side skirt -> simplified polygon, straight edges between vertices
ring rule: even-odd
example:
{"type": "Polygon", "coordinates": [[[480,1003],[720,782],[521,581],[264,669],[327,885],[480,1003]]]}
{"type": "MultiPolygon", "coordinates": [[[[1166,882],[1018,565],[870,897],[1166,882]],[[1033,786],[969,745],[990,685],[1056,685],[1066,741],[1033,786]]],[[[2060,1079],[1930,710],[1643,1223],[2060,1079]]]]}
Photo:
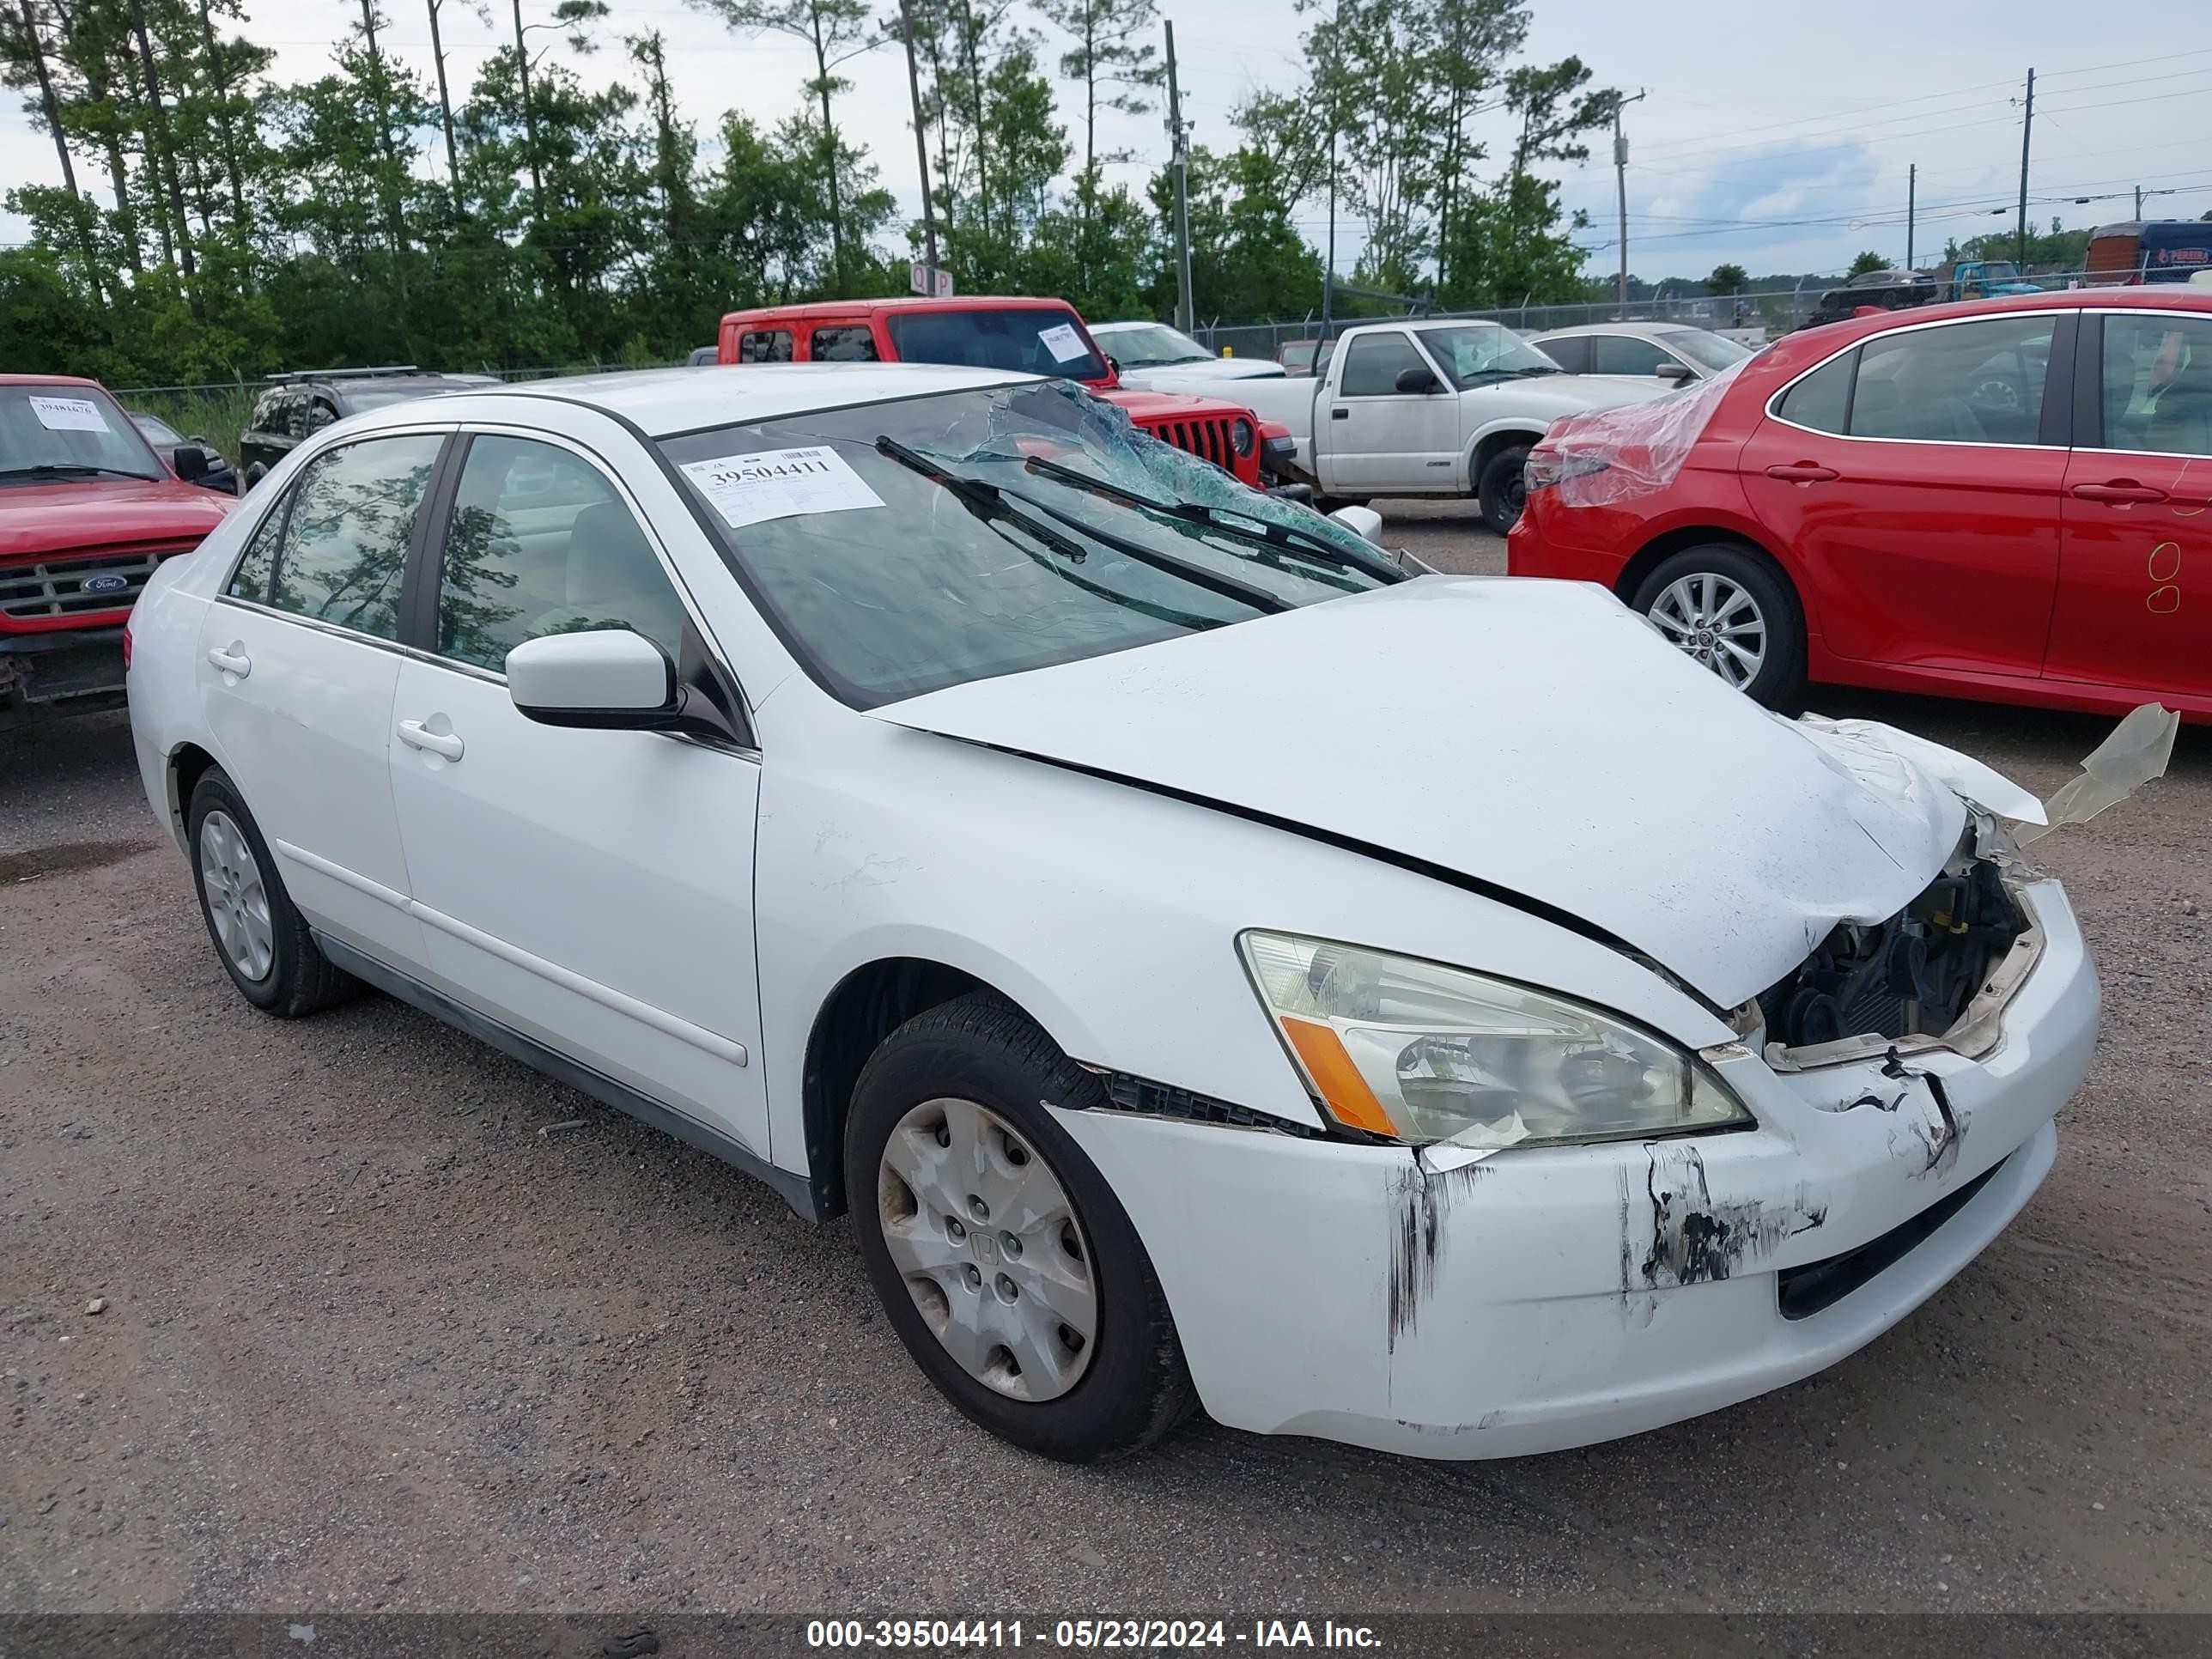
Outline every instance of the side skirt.
{"type": "Polygon", "coordinates": [[[821,1219],[809,1180],[765,1161],[721,1131],[571,1058],[315,928],[313,939],[331,963],[387,994],[451,1025],[611,1107],[724,1161],[773,1188],[801,1218],[815,1223],[821,1219]]]}

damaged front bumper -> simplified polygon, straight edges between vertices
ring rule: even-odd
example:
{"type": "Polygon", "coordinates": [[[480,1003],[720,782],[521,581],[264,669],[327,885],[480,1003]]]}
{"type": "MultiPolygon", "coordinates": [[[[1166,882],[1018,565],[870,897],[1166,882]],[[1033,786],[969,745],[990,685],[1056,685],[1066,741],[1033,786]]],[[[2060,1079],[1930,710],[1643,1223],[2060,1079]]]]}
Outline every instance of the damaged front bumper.
{"type": "Polygon", "coordinates": [[[1359,1146],[1114,1113],[1056,1112],[1123,1201],[1161,1278],[1203,1403],[1217,1419],[1252,1431],[1310,1434],[1430,1457],[1477,1458],[1561,1449],[1652,1428],[1755,1395],[1835,1364],[1899,1320],[1966,1266],[2026,1204],[2056,1157],[2055,1115],[2087,1072],[2100,1002],[2094,970],[2063,890],[2045,880],[2017,890],[2037,935],[2033,960],[1974,1058],[1937,1042],[1778,1071],[1746,1045],[1725,1044],[1705,1055],[1758,1120],[1749,1130],[1638,1143],[1504,1151],[1359,1146]]]}

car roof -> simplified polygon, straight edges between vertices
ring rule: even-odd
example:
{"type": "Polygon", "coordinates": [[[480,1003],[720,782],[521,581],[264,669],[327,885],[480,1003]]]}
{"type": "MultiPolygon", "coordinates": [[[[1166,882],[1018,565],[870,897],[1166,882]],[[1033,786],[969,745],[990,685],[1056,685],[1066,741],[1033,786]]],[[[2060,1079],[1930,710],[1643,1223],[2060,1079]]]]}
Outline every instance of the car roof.
{"type": "Polygon", "coordinates": [[[1153,319],[1133,319],[1086,325],[1094,336],[1118,331],[1122,331],[1140,328],[1172,327],[1176,325],[1153,319]]]}
{"type": "MultiPolygon", "coordinates": [[[[471,389],[441,399],[459,419],[509,417],[530,401],[558,401],[595,409],[620,418],[656,438],[714,427],[964,390],[1036,381],[1042,377],[999,370],[927,364],[851,362],[776,365],[702,366],[582,375],[471,389]]],[[[421,410],[397,404],[359,417],[366,425],[404,423],[423,419],[421,410]]]]}
{"type": "Polygon", "coordinates": [[[1534,337],[1535,341],[1599,334],[1615,334],[1649,338],[1661,336],[1710,331],[1698,329],[1694,325],[1663,322],[1624,321],[1620,322],[1579,325],[1540,331],[1534,337]]]}
{"type": "Polygon", "coordinates": [[[106,390],[100,382],[88,378],[61,374],[0,374],[0,386],[70,386],[92,387],[106,390]]]}
{"type": "Polygon", "coordinates": [[[1048,297],[975,295],[944,298],[915,296],[814,301],[753,308],[726,313],[723,321],[742,323],[874,313],[879,312],[960,312],[988,309],[1054,309],[1073,311],[1074,307],[1066,300],[1048,297]]]}

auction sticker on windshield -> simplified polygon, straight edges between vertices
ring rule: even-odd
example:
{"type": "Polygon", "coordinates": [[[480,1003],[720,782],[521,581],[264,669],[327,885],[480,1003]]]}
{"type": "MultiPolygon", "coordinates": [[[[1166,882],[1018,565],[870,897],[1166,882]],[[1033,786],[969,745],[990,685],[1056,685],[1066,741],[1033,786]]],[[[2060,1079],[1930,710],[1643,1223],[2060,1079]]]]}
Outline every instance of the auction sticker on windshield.
{"type": "Polygon", "coordinates": [[[771,520],[884,506],[883,501],[830,446],[812,446],[736,455],[685,464],[681,470],[708,498],[727,526],[734,529],[771,520]]]}
{"type": "Polygon", "coordinates": [[[95,402],[88,398],[32,395],[27,399],[39,422],[49,430],[74,430],[106,432],[110,429],[95,402]]]}
{"type": "Polygon", "coordinates": [[[1090,355],[1089,349],[1071,325],[1061,324],[1040,331],[1038,338],[1052,353],[1056,362],[1075,362],[1090,355]]]}

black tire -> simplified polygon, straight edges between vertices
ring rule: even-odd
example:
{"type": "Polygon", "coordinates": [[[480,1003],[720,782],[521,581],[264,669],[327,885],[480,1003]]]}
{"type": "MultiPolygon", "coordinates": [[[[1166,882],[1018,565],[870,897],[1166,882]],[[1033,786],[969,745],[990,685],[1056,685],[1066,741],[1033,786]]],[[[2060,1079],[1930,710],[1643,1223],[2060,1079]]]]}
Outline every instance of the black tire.
{"type": "Polygon", "coordinates": [[[276,1018],[297,1018],[337,1004],[361,992],[361,982],[331,964],[315,945],[308,927],[286,893],[267,843],[231,781],[219,769],[210,769],[196,784],[187,810],[188,842],[195,888],[206,927],[219,959],[240,994],[251,1005],[276,1018]],[[253,861],[267,904],[271,961],[267,971],[256,979],[243,969],[224,943],[210,900],[209,874],[204,866],[204,828],[210,815],[219,811],[236,826],[253,861]]]}
{"type": "Polygon", "coordinates": [[[1715,543],[1684,549],[1666,557],[1644,577],[1631,599],[1632,607],[1648,618],[1667,590],[1683,578],[1708,574],[1730,582],[1751,596],[1766,630],[1765,659],[1751,680],[1741,689],[1753,700],[1770,708],[1785,708],[1802,690],[1806,668],[1806,632],[1802,607],[1788,578],[1764,555],[1735,544],[1715,543]]]}
{"type": "Polygon", "coordinates": [[[1099,1079],[1070,1060],[1034,1023],[994,994],[973,993],[924,1012],[895,1030],[872,1055],[858,1079],[844,1133],[847,1193],[862,1255],[890,1322],[924,1373],[971,1420],[1022,1449],[1062,1462],[1084,1462],[1140,1451],[1171,1431],[1195,1409],[1196,1399],[1165,1297],[1133,1225],[1100,1173],[1037,1103],[1104,1105],[1099,1079]],[[970,1374],[936,1336],[896,1265],[884,1237],[883,1157],[891,1133],[910,1109],[942,1097],[973,1102],[994,1114],[1026,1141],[1067,1194],[1087,1250],[1097,1304],[1097,1331],[1082,1375],[1065,1394],[1040,1402],[1014,1399],[970,1374]]]}
{"type": "Polygon", "coordinates": [[[1480,510],[1490,528],[1501,536],[1509,533],[1519,520],[1526,502],[1523,469],[1530,446],[1516,443],[1498,451],[1483,464],[1474,482],[1480,510]]]}

